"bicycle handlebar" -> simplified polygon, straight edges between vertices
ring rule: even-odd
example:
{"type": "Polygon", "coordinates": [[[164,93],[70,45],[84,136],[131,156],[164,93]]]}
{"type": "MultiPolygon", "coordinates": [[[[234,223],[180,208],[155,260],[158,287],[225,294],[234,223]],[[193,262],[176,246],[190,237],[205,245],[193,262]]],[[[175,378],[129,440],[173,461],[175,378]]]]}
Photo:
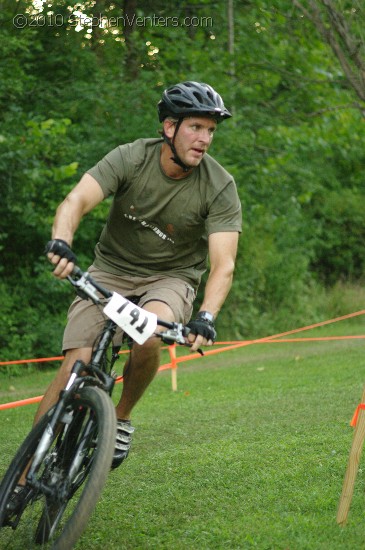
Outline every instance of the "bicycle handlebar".
{"type": "MultiPolygon", "coordinates": [[[[75,266],[71,275],[67,277],[68,281],[74,286],[78,295],[83,299],[91,299],[96,305],[101,305],[102,301],[98,294],[98,293],[108,300],[113,296],[113,293],[96,282],[87,271],[83,272],[78,266],[75,266]]],[[[157,318],[157,325],[161,326],[167,329],[166,331],[156,332],[155,336],[159,337],[164,343],[171,344],[176,343],[183,346],[192,347],[192,344],[186,341],[186,338],[191,330],[181,323],[163,321],[163,320],[157,318]]],[[[203,350],[199,349],[197,351],[202,355],[204,355],[203,350]]]]}

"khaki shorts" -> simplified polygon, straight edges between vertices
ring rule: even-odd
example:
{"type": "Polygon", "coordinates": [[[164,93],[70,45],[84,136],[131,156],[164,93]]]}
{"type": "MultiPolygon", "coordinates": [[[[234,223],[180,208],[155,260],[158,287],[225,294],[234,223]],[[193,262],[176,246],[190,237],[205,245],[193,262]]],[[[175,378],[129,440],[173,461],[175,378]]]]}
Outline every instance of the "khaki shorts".
{"type": "MultiPolygon", "coordinates": [[[[195,295],[194,289],[186,282],[178,278],[161,276],[141,277],[134,277],[126,275],[120,276],[105,272],[91,265],[88,271],[96,281],[109,290],[114,291],[129,299],[133,298],[141,308],[148,302],[155,300],[166,303],[173,311],[176,322],[187,323],[191,317],[195,295]]],[[[102,311],[102,307],[96,305],[90,300],[83,300],[77,297],[71,305],[68,312],[68,323],[65,329],[63,341],[63,351],[76,348],[93,347],[95,340],[103,328],[106,318],[102,311]]],[[[115,346],[122,343],[123,332],[118,328],[113,342],[115,346]]]]}

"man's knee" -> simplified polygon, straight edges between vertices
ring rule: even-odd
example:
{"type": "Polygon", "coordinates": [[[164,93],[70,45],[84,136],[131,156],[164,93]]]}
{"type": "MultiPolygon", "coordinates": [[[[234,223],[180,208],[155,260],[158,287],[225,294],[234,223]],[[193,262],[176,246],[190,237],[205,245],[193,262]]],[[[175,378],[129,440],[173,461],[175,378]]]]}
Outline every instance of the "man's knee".
{"type": "Polygon", "coordinates": [[[92,352],[92,348],[81,348],[79,349],[71,349],[66,351],[64,359],[61,368],[65,373],[71,372],[73,366],[76,361],[79,360],[83,361],[86,364],[90,362],[92,352]]]}
{"type": "Polygon", "coordinates": [[[134,343],[131,351],[131,355],[132,363],[135,364],[137,363],[142,366],[144,362],[150,361],[154,361],[159,362],[160,356],[161,340],[157,337],[153,337],[148,339],[145,343],[141,345],[134,343]]]}
{"type": "Polygon", "coordinates": [[[133,349],[141,353],[159,352],[157,353],[159,353],[161,345],[161,339],[157,337],[150,337],[144,344],[140,345],[134,343],[133,349]]]}

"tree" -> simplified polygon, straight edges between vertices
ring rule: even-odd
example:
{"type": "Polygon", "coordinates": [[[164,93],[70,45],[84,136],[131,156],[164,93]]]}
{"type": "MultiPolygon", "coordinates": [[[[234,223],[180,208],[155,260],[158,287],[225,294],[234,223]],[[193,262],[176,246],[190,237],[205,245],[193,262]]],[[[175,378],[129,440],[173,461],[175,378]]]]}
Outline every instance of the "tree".
{"type": "MultiPolygon", "coordinates": [[[[172,0],[112,0],[50,0],[43,2],[0,0],[0,168],[2,199],[0,203],[0,297],[3,308],[0,319],[3,358],[18,358],[20,348],[29,356],[58,351],[68,289],[52,278],[42,252],[49,235],[56,204],[90,166],[118,144],[142,137],[158,137],[156,105],[164,88],[182,79],[206,81],[219,91],[235,116],[218,128],[210,152],[234,175],[243,205],[244,223],[233,290],[219,318],[220,334],[229,337],[257,336],[287,328],[290,320],[295,327],[307,313],[307,298],[316,284],[330,286],[340,279],[358,279],[365,268],[362,251],[365,236],[363,167],[365,160],[363,129],[363,100],[351,83],[361,87],[363,52],[360,2],[296,0],[253,1],[187,0],[177,3],[172,0]],[[15,13],[24,13],[33,24],[19,29],[12,23],[15,13]],[[20,319],[14,311],[26,308],[26,316],[20,319]],[[232,335],[232,311],[237,321],[232,335]]],[[[88,265],[109,205],[105,201],[84,219],[75,238],[75,249],[82,265],[88,265]]]]}
{"type": "Polygon", "coordinates": [[[347,80],[357,96],[361,103],[353,101],[353,106],[360,109],[364,117],[365,115],[365,70],[364,41],[359,35],[362,31],[364,6],[357,2],[338,2],[338,7],[335,6],[332,0],[321,0],[321,2],[316,2],[313,0],[307,0],[305,3],[298,0],[293,0],[293,4],[311,21],[323,39],[330,47],[333,53],[339,62],[347,80]]]}

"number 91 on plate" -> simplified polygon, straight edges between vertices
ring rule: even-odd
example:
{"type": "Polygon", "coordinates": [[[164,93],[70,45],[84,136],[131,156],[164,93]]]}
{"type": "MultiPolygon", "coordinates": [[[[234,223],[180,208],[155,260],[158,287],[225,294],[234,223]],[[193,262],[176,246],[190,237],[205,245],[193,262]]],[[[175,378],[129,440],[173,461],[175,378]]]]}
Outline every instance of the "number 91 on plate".
{"type": "Polygon", "coordinates": [[[157,318],[156,314],[147,311],[137,306],[119,294],[114,292],[110,300],[103,310],[106,315],[111,319],[121,328],[134,340],[141,345],[150,337],[154,334],[157,326],[157,318]]]}

